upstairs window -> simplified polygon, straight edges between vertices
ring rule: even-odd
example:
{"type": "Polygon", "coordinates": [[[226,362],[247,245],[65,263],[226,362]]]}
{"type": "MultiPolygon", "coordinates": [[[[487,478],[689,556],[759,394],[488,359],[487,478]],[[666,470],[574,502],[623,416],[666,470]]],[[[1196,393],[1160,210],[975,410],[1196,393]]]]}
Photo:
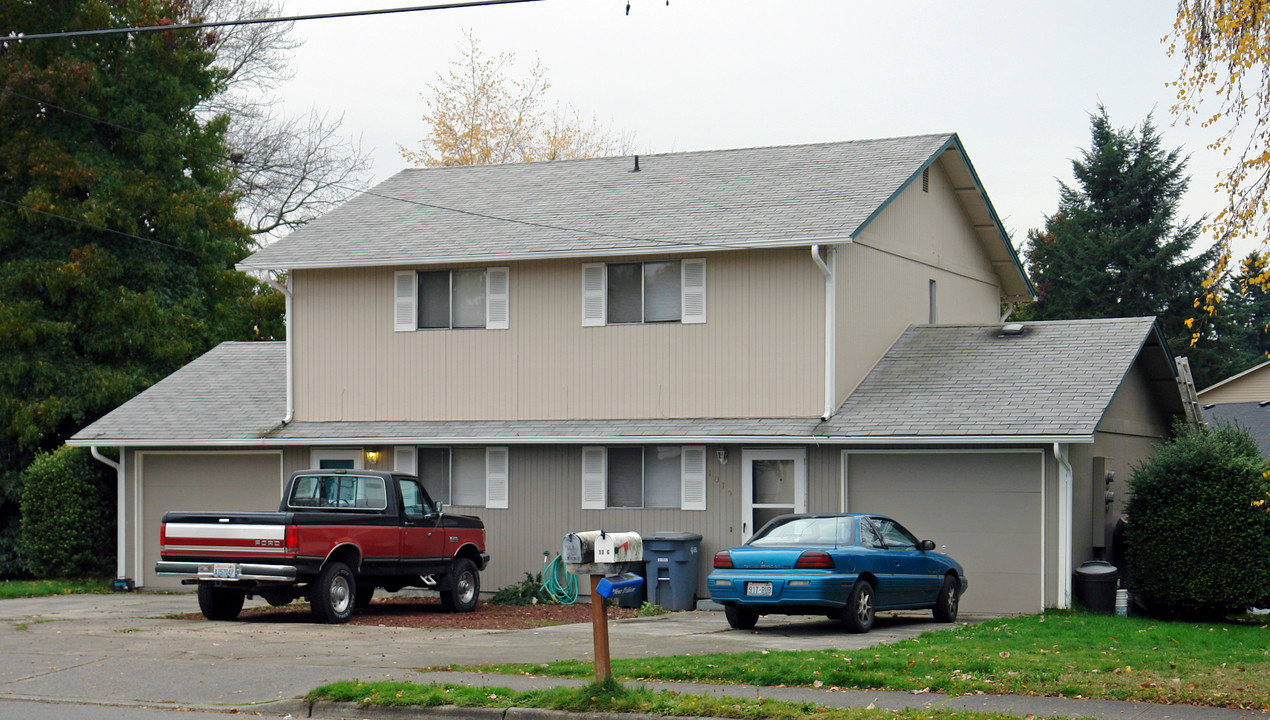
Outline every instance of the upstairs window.
{"type": "Polygon", "coordinates": [[[431,271],[397,271],[394,278],[394,327],[396,331],[410,331],[421,329],[483,328],[488,329],[507,329],[509,325],[509,269],[504,267],[431,271]]]}
{"type": "Polygon", "coordinates": [[[583,326],[598,326],[614,324],[667,323],[702,323],[706,322],[705,291],[705,259],[685,259],[680,260],[616,263],[585,263],[582,267],[583,301],[583,326]]]}

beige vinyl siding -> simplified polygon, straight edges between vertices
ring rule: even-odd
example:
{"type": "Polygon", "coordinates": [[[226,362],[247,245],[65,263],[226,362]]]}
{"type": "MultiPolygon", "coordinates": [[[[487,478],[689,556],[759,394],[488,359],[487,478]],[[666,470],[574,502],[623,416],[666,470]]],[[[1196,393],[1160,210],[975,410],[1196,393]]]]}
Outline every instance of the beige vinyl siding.
{"type": "Polygon", "coordinates": [[[302,421],[370,420],[559,419],[605,419],[679,417],[790,417],[819,415],[823,394],[823,280],[804,247],[799,249],[706,253],[708,321],[702,325],[673,323],[594,327],[581,326],[581,260],[511,263],[511,321],[509,330],[445,330],[393,331],[393,273],[395,268],[295,272],[295,316],[296,419],[302,421]]]}
{"type": "Polygon", "coordinates": [[[839,246],[837,269],[838,274],[836,402],[840,405],[910,324],[927,324],[929,317],[930,280],[936,280],[937,322],[941,324],[996,322],[1000,316],[1000,283],[941,166],[937,163],[930,168],[929,192],[923,193],[920,179],[909,186],[851,244],[839,246]]]}
{"type": "Polygon", "coordinates": [[[1270,400],[1270,363],[1264,363],[1248,371],[1202,391],[1198,395],[1199,402],[1203,404],[1216,403],[1262,402],[1270,400]]]}

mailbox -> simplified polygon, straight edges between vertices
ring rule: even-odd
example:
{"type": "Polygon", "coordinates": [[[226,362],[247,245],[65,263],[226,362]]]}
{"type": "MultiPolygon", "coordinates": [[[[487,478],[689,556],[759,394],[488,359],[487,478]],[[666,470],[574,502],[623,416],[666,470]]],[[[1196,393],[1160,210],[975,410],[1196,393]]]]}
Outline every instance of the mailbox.
{"type": "Polygon", "coordinates": [[[643,556],[642,539],[638,533],[632,532],[607,533],[601,530],[565,534],[562,544],[562,558],[568,572],[577,575],[618,575],[642,565],[643,556]]]}
{"type": "Polygon", "coordinates": [[[605,598],[616,597],[622,597],[635,594],[643,584],[643,577],[630,572],[617,575],[604,577],[599,582],[596,588],[596,593],[605,598]]]}

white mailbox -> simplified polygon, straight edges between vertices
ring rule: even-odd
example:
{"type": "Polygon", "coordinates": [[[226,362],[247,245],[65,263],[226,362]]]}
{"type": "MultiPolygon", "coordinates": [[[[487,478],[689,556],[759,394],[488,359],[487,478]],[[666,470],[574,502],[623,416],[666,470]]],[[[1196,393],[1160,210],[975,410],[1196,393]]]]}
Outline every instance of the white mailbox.
{"type": "Polygon", "coordinates": [[[607,533],[601,530],[565,534],[562,544],[562,559],[568,572],[577,575],[616,575],[635,569],[642,569],[642,537],[636,532],[607,533]]]}

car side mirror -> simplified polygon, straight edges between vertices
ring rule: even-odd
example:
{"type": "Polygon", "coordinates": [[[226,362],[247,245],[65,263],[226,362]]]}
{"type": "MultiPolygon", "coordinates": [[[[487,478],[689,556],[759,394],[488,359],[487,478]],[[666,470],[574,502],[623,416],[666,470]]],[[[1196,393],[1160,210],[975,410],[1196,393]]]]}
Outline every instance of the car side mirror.
{"type": "Polygon", "coordinates": [[[934,542],[930,540],[922,540],[919,544],[919,549],[924,552],[934,550],[936,546],[934,542]]]}

